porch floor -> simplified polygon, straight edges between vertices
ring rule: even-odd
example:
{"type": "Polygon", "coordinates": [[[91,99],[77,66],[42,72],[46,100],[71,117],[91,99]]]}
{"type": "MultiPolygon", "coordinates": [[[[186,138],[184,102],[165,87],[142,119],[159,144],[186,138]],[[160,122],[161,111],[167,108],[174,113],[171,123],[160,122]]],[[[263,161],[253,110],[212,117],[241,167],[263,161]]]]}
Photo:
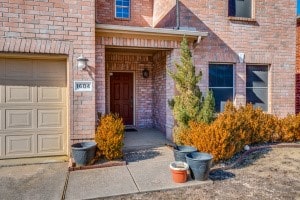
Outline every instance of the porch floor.
{"type": "Polygon", "coordinates": [[[138,128],[134,128],[138,131],[131,131],[129,132],[125,131],[124,145],[123,150],[125,152],[138,150],[156,147],[161,147],[167,145],[172,145],[172,142],[166,138],[165,134],[156,129],[152,128],[142,129],[138,128]]]}

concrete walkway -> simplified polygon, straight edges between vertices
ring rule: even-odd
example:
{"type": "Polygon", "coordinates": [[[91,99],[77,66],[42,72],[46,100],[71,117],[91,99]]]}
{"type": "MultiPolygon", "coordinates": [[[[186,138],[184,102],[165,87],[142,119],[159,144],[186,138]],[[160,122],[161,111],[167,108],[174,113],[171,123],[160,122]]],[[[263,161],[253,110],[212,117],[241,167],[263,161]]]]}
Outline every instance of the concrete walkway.
{"type": "Polygon", "coordinates": [[[88,170],[76,171],[70,173],[68,185],[65,198],[68,199],[87,199],[101,197],[105,197],[126,194],[151,191],[168,189],[194,185],[213,183],[209,181],[202,182],[189,179],[189,181],[185,183],[174,183],[169,169],[169,163],[173,161],[173,152],[167,147],[156,147],[150,149],[137,151],[128,153],[125,155],[128,165],[122,166],[88,170]]]}
{"type": "Polygon", "coordinates": [[[127,165],[123,166],[105,168],[70,172],[68,184],[65,199],[87,199],[101,197],[105,197],[126,194],[151,191],[168,189],[208,183],[213,183],[210,181],[205,181],[205,182],[189,180],[188,182],[181,184],[173,182],[169,166],[170,162],[174,161],[173,155],[173,151],[165,145],[170,143],[161,132],[154,129],[143,129],[136,132],[126,132],[125,135],[124,155],[127,165]]]}
{"type": "Polygon", "coordinates": [[[0,167],[0,199],[52,199],[56,200],[65,199],[85,199],[98,198],[126,194],[182,187],[193,185],[205,184],[212,183],[212,181],[207,181],[203,182],[190,180],[182,184],[177,184],[172,181],[169,165],[173,160],[173,153],[171,149],[165,145],[166,141],[164,135],[158,131],[150,129],[134,132],[125,133],[124,157],[128,164],[124,166],[111,167],[67,172],[67,162],[41,164],[18,166],[0,167]]]}

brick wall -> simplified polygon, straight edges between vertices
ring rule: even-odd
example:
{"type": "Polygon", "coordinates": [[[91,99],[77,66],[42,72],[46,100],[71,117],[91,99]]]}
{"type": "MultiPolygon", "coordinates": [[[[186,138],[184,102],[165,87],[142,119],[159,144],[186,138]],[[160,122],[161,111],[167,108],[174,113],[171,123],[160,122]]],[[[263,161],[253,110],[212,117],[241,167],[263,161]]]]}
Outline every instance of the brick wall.
{"type": "Polygon", "coordinates": [[[153,88],[154,86],[153,95],[153,121],[154,127],[158,128],[160,131],[165,132],[166,130],[166,101],[167,103],[166,96],[166,53],[168,53],[164,51],[156,53],[153,57],[153,88]]]}
{"type": "Polygon", "coordinates": [[[153,27],[158,27],[156,28],[163,27],[168,27],[172,28],[176,26],[176,0],[154,0],[153,11],[153,27]]]}
{"type": "Polygon", "coordinates": [[[68,77],[69,85],[70,89],[68,107],[69,105],[69,121],[71,133],[70,137],[73,142],[89,139],[94,137],[95,123],[95,89],[93,92],[77,93],[73,94],[73,80],[93,80],[95,68],[95,4],[94,0],[85,1],[69,0],[45,0],[41,1],[29,0],[1,0],[0,5],[0,53],[25,53],[24,55],[29,57],[33,55],[46,54],[50,56],[63,55],[67,55],[68,77]],[[81,53],[90,60],[88,61],[89,71],[79,71],[76,67],[77,62],[76,59],[81,53]]]}
{"type": "MultiPolygon", "coordinates": [[[[153,99],[151,105],[149,103],[137,105],[135,109],[137,112],[140,108],[140,112],[136,113],[136,125],[144,127],[156,127],[166,133],[168,139],[172,139],[172,131],[174,123],[172,112],[168,106],[167,100],[172,98],[174,94],[174,86],[173,81],[166,73],[166,69],[173,69],[174,63],[179,57],[179,46],[181,38],[179,39],[161,37],[145,36],[138,37],[126,34],[113,35],[97,32],[96,39],[96,92],[97,110],[103,113],[109,112],[109,97],[108,93],[109,89],[109,83],[108,79],[110,66],[116,70],[114,71],[133,71],[135,74],[135,78],[140,80],[135,80],[135,85],[140,84],[140,88],[135,91],[151,91],[152,94],[148,93],[144,95],[136,95],[136,98],[143,97],[140,99],[147,97],[153,99]],[[146,65],[145,60],[141,64],[140,66],[149,66],[150,76],[147,80],[141,78],[141,73],[144,68],[138,66],[137,58],[140,59],[140,51],[147,51],[151,51],[149,60],[154,67],[150,68],[150,62],[146,65]],[[165,73],[165,89],[164,94],[159,94],[154,91],[158,87],[163,92],[164,82],[154,82],[158,80],[163,80],[163,76],[159,75],[165,73]],[[105,74],[106,76],[105,82],[101,77],[105,74]],[[145,106],[148,113],[145,116],[144,107],[145,106]],[[152,113],[150,118],[150,107],[152,106],[152,113]],[[165,62],[165,70],[163,73],[163,64],[165,62]],[[115,52],[111,49],[112,45],[116,50],[115,52]],[[162,53],[161,50],[167,50],[165,49],[171,49],[162,53]],[[125,54],[123,47],[126,46],[126,52],[125,54]],[[159,109],[161,115],[158,116],[159,112],[155,109],[159,109]],[[140,46],[144,49],[137,50],[140,46]],[[160,65],[156,69],[156,64],[160,65]],[[124,52],[120,52],[122,48],[124,52]],[[154,52],[156,48],[158,52],[154,52]],[[163,125],[166,128],[163,130],[163,125]]],[[[136,102],[142,102],[137,99],[136,102]]]]}
{"type": "MultiPolygon", "coordinates": [[[[236,87],[236,97],[235,102],[245,102],[245,85],[243,82],[245,78],[245,64],[238,64],[238,53],[245,53],[245,62],[253,64],[265,64],[270,65],[269,78],[271,81],[269,85],[269,111],[280,116],[295,112],[295,64],[296,40],[295,1],[285,2],[277,0],[270,0],[267,5],[264,0],[259,0],[255,1],[255,21],[230,20],[228,17],[228,1],[200,1],[180,0],[180,25],[186,29],[195,29],[199,31],[205,31],[209,33],[208,37],[201,41],[194,50],[194,61],[197,69],[203,71],[203,77],[200,85],[202,90],[206,90],[208,86],[208,64],[213,62],[218,63],[232,63],[236,65],[237,78],[236,87]]],[[[168,27],[174,22],[167,16],[161,20],[164,24],[157,21],[158,27],[168,27]]]]}
{"type": "Polygon", "coordinates": [[[300,111],[300,21],[298,18],[297,20],[297,25],[296,29],[297,33],[296,37],[296,113],[299,113],[300,111]]]}
{"type": "Polygon", "coordinates": [[[153,127],[153,73],[152,69],[153,65],[153,59],[152,55],[142,54],[137,53],[113,52],[106,52],[105,57],[106,72],[105,70],[106,78],[106,112],[109,112],[110,103],[109,96],[110,87],[109,82],[109,72],[131,72],[134,74],[134,78],[135,108],[135,125],[142,128],[149,127],[153,127]],[[142,78],[142,71],[146,68],[150,71],[150,78],[142,78]]]}
{"type": "Polygon", "coordinates": [[[106,24],[122,25],[127,26],[135,26],[148,27],[152,26],[153,6],[153,0],[131,0],[130,15],[130,20],[126,19],[119,19],[115,18],[115,0],[96,0],[96,19],[97,23],[106,24]]]}

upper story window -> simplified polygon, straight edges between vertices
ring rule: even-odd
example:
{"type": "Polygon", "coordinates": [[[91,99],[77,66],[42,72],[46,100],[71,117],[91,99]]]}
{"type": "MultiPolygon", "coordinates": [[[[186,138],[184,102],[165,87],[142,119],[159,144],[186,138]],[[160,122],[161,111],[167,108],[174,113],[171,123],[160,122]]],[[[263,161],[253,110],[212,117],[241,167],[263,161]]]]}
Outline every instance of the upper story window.
{"type": "Polygon", "coordinates": [[[268,111],[268,66],[266,65],[247,65],[246,70],[246,99],[247,103],[251,103],[254,107],[259,107],[263,109],[264,111],[268,111]]]}
{"type": "Polygon", "coordinates": [[[130,15],[130,0],[115,0],[115,17],[118,18],[125,19],[129,19],[130,15]]]}
{"type": "Polygon", "coordinates": [[[229,0],[228,11],[228,15],[231,17],[238,17],[249,18],[253,18],[252,14],[253,4],[253,0],[229,0]]]}
{"type": "Polygon", "coordinates": [[[234,93],[234,69],[232,64],[209,64],[209,89],[213,91],[213,93],[215,100],[215,108],[216,112],[222,112],[224,109],[225,103],[229,100],[233,101],[234,93]]]}

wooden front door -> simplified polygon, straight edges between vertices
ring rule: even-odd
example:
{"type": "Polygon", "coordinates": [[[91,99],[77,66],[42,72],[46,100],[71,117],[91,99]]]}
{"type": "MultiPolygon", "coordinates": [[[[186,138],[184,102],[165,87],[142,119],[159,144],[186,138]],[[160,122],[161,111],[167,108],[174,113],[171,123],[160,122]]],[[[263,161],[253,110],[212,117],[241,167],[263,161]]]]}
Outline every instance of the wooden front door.
{"type": "Polygon", "coordinates": [[[110,76],[110,111],[113,113],[117,113],[121,118],[122,116],[125,125],[133,125],[133,74],[131,73],[115,72],[110,76]]]}

